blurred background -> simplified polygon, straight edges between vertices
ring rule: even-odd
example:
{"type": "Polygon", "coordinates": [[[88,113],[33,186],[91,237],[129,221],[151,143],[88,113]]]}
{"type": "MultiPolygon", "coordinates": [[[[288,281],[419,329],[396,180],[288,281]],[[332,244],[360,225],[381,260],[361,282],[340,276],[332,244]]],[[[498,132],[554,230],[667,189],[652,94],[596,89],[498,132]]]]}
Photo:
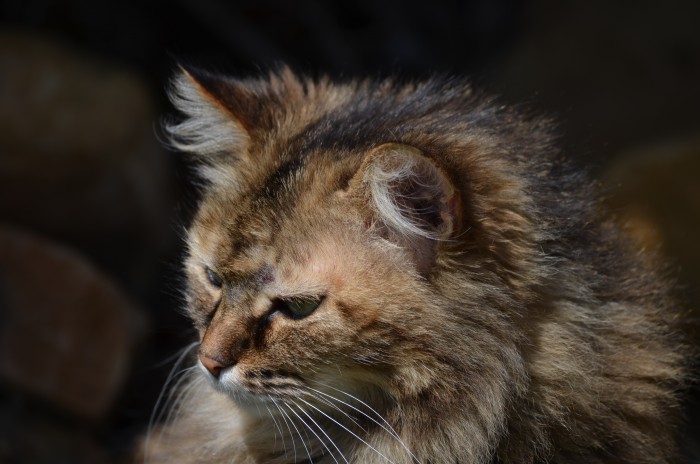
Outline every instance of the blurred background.
{"type": "MultiPolygon", "coordinates": [[[[439,71],[470,76],[479,87],[557,118],[564,153],[601,180],[610,207],[644,246],[665,253],[681,285],[680,296],[700,308],[700,5],[697,0],[572,0],[358,1],[350,2],[262,0],[252,1],[196,0],[145,1],[127,0],[0,0],[0,463],[129,463],[129,449],[144,430],[173,361],[169,358],[194,338],[179,298],[183,230],[196,203],[191,166],[157,141],[159,120],[172,111],[164,92],[179,60],[238,75],[249,75],[281,61],[308,72],[347,76],[399,74],[420,77],[439,71]]],[[[686,406],[685,454],[700,464],[700,415],[697,390],[686,406]]]]}

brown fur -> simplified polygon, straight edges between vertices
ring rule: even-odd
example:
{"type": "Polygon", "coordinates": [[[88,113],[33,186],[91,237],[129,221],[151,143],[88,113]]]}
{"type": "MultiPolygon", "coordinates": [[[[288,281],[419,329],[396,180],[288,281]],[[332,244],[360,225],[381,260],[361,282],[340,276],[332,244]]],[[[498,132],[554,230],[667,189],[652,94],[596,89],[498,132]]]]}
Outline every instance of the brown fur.
{"type": "Polygon", "coordinates": [[[145,452],[150,462],[290,463],[295,462],[410,463],[674,463],[678,392],[684,384],[686,355],[677,324],[681,313],[669,296],[669,285],[651,258],[629,248],[613,224],[597,214],[591,185],[558,157],[547,121],[521,114],[480,95],[460,80],[438,79],[417,83],[358,81],[335,83],[300,79],[286,69],[265,79],[237,80],[189,70],[176,81],[175,101],[189,117],[171,128],[174,145],[197,156],[206,185],[200,209],[189,231],[188,306],[201,337],[200,355],[229,367],[230,376],[217,381],[198,368],[184,391],[173,421],[151,436],[145,452]],[[323,296],[320,306],[308,316],[296,318],[278,308],[279,302],[297,295],[323,296]],[[222,280],[221,289],[208,280],[207,267],[222,280]]]}

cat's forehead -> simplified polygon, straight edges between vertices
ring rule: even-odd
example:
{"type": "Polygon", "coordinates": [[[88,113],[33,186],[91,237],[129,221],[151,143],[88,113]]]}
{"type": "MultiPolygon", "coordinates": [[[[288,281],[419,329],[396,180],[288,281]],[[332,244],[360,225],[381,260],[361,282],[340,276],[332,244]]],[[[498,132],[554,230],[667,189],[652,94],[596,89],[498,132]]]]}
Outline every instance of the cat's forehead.
{"type": "Polygon", "coordinates": [[[224,190],[211,190],[205,197],[189,234],[189,241],[191,252],[198,255],[202,261],[217,262],[219,266],[227,264],[236,269],[256,269],[276,262],[288,256],[309,254],[298,250],[307,250],[318,234],[329,227],[330,212],[338,206],[329,204],[328,197],[334,197],[326,191],[320,192],[304,174],[302,167],[283,166],[247,191],[234,195],[224,190]]]}
{"type": "Polygon", "coordinates": [[[305,208],[303,202],[300,206],[278,217],[272,208],[258,211],[254,219],[249,211],[245,211],[246,205],[230,206],[238,211],[235,219],[224,215],[225,210],[203,205],[202,210],[219,215],[217,219],[209,217],[205,228],[200,222],[190,231],[190,266],[209,266],[227,280],[258,289],[265,288],[278,294],[323,293],[331,288],[340,289],[355,272],[349,272],[349,268],[364,260],[358,258],[366,252],[356,234],[342,227],[340,214],[328,215],[330,208],[319,207],[316,212],[305,208]]]}
{"type": "Polygon", "coordinates": [[[272,241],[272,218],[269,211],[259,210],[253,213],[248,202],[241,198],[237,201],[222,201],[216,197],[209,197],[204,200],[189,233],[189,242],[191,253],[206,262],[214,262],[251,261],[254,256],[260,256],[263,249],[268,248],[272,241]]]}

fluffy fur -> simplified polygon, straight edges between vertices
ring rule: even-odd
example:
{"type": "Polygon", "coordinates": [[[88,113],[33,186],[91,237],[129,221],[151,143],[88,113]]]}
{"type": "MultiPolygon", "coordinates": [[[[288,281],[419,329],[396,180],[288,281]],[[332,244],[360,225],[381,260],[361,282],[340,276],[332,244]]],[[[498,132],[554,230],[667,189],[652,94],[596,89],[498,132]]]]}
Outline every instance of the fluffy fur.
{"type": "Polygon", "coordinates": [[[674,463],[678,392],[684,384],[686,355],[678,327],[680,312],[669,297],[669,285],[652,259],[632,247],[597,210],[592,184],[558,157],[548,121],[518,112],[479,94],[461,80],[438,78],[422,82],[307,80],[285,69],[266,78],[237,80],[188,69],[175,80],[172,99],[187,118],[169,127],[175,147],[195,155],[208,186],[188,236],[188,307],[200,335],[198,367],[187,381],[170,422],[152,434],[144,451],[149,462],[302,463],[674,463]],[[310,314],[289,312],[289,303],[297,297],[320,303],[310,314]]]}

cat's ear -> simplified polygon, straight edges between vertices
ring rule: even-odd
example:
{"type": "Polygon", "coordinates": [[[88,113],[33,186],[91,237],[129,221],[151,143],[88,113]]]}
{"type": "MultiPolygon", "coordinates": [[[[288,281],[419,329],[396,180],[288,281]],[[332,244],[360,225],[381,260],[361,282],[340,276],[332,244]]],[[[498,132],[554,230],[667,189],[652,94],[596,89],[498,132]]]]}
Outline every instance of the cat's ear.
{"type": "Polygon", "coordinates": [[[265,105],[265,89],[258,82],[241,80],[215,74],[193,67],[180,66],[180,72],[172,82],[170,97],[174,105],[185,117],[173,123],[166,124],[165,129],[169,136],[170,145],[177,150],[191,154],[198,162],[198,171],[204,179],[216,184],[232,187],[244,184],[246,166],[251,165],[251,154],[254,141],[265,137],[274,121],[274,116],[270,111],[269,105],[265,105]]]}
{"type": "Polygon", "coordinates": [[[361,167],[350,183],[350,189],[367,203],[371,210],[374,218],[378,220],[400,241],[425,246],[425,241],[432,242],[451,239],[459,230],[461,219],[460,194],[442,168],[416,148],[406,145],[394,143],[388,143],[375,148],[367,154],[361,167]]]}
{"type": "Polygon", "coordinates": [[[215,158],[241,154],[245,152],[250,142],[250,125],[244,112],[238,111],[232,103],[238,100],[250,99],[240,95],[234,81],[195,68],[180,66],[181,71],[173,81],[170,93],[170,97],[174,105],[186,117],[179,122],[166,125],[171,145],[178,150],[192,154],[206,161],[211,161],[215,158]]]}

